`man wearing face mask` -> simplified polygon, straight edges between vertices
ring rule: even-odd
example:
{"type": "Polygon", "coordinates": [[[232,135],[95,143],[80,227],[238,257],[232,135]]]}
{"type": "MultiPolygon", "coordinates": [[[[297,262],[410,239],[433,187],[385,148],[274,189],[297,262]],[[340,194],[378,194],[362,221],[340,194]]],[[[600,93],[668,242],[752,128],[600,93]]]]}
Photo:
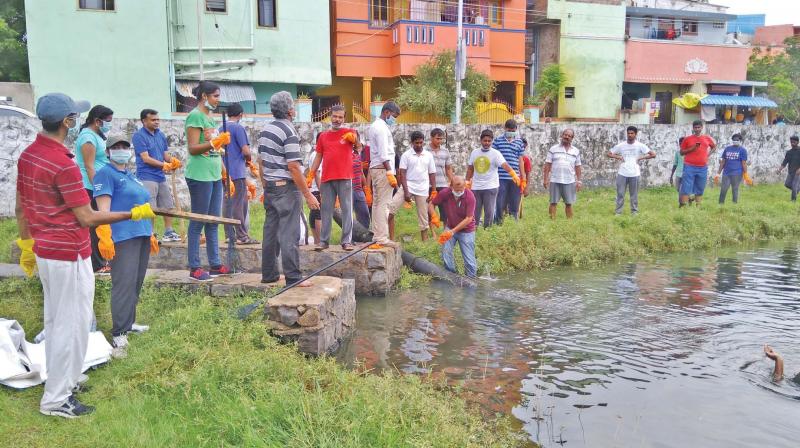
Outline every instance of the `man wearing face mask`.
{"type": "Polygon", "coordinates": [[[496,224],[502,224],[503,216],[506,210],[516,221],[521,197],[520,184],[527,181],[521,167],[524,167],[524,144],[517,134],[517,124],[515,120],[510,119],[505,122],[505,133],[495,138],[492,144],[492,148],[500,152],[512,170],[510,174],[503,169],[498,169],[499,185],[494,219],[496,224]]]}
{"type": "Polygon", "coordinates": [[[394,101],[388,101],[383,107],[380,115],[371,125],[368,132],[368,139],[370,151],[370,176],[372,184],[373,199],[371,229],[376,243],[389,245],[391,242],[389,236],[389,210],[394,188],[398,186],[394,165],[395,153],[394,140],[389,125],[396,124],[396,118],[402,113],[399,107],[394,101]]]}
{"type": "Polygon", "coordinates": [[[148,203],[133,206],[129,211],[103,212],[91,210],[89,198],[82,184],[81,172],[73,160],[74,156],[63,144],[69,129],[76,127],[79,114],[90,109],[86,101],[76,102],[64,94],[53,93],[42,96],[37,102],[36,113],[42,123],[43,130],[19,158],[16,191],[16,214],[19,236],[17,243],[21,250],[20,265],[29,277],[37,267],[44,295],[44,330],[46,337],[47,380],[40,404],[40,412],[46,415],[74,418],[91,413],[94,409],[84,405],[73,396],[83,367],[88,344],[89,328],[93,314],[94,278],[90,259],[91,251],[88,228],[128,220],[147,220],[155,217],[148,203]]]}
{"type": "Polygon", "coordinates": [[[321,197],[321,232],[320,239],[315,250],[320,251],[329,248],[334,209],[337,198],[340,203],[342,220],[342,226],[341,247],[346,251],[353,251],[352,238],[353,219],[352,182],[352,155],[355,146],[360,146],[356,133],[353,129],[343,127],[345,116],[344,105],[334,105],[331,109],[331,129],[323,132],[318,136],[315,158],[307,175],[306,182],[309,189],[315,179],[315,174],[323,160],[320,191],[321,197]]]}
{"type": "MultiPolygon", "coordinates": [[[[108,225],[99,226],[96,231],[100,241],[99,248],[104,258],[111,261],[112,268],[111,277],[112,346],[116,349],[112,354],[118,357],[124,356],[128,343],[127,336],[129,332],[139,333],[149,330],[148,326],[135,323],[136,309],[150,256],[159,253],[159,244],[153,232],[152,222],[148,220],[139,221],[127,220],[108,225]]],[[[111,135],[107,142],[107,150],[110,163],[100,170],[95,177],[94,194],[99,210],[116,212],[128,210],[136,204],[149,203],[151,196],[146,186],[126,168],[135,155],[128,139],[120,135],[111,135]]]]}
{"type": "Polygon", "coordinates": [[[446,230],[439,236],[439,242],[442,246],[442,258],[446,269],[451,272],[457,273],[454,257],[455,242],[458,242],[462,255],[466,276],[472,278],[477,277],[477,261],[475,255],[475,234],[476,224],[474,219],[476,200],[471,190],[467,189],[464,178],[460,176],[453,176],[451,187],[442,189],[428,205],[428,211],[432,216],[434,212],[434,206],[441,206],[445,208],[445,217],[446,230]]]}
{"type": "Polygon", "coordinates": [[[639,163],[644,160],[655,158],[656,153],[642,143],[637,141],[638,129],[634,126],[629,126],[626,131],[626,142],[620,142],[607,152],[607,157],[624,162],[620,165],[616,180],[616,204],[615,215],[621,215],[624,207],[624,196],[627,188],[630,198],[630,205],[631,215],[636,215],[638,212],[638,195],[641,170],[639,163]]]}
{"type": "Polygon", "coordinates": [[[743,179],[748,185],[752,185],[752,180],[747,171],[747,165],[748,155],[746,149],[741,145],[742,137],[739,133],[732,136],[732,144],[724,149],[721,155],[719,169],[714,178],[715,185],[720,183],[720,176],[722,176],[719,204],[724,204],[726,199],[728,189],[732,189],[732,199],[734,203],[738,203],[739,191],[739,187],[743,179]]]}

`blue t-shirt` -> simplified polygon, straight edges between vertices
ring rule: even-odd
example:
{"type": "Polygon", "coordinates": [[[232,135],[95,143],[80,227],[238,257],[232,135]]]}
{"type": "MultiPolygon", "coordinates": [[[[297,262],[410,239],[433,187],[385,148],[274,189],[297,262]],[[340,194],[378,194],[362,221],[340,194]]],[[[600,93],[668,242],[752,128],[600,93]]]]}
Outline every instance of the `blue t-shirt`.
{"type": "Polygon", "coordinates": [[[723,170],[723,175],[740,175],[743,173],[742,162],[748,160],[747,151],[743,146],[733,146],[733,145],[725,148],[720,158],[725,160],[725,164],[723,170]]]}
{"type": "Polygon", "coordinates": [[[95,149],[95,154],[94,169],[96,174],[105,166],[109,163],[106,153],[106,140],[89,128],[83,128],[79,134],[75,143],[75,160],[80,170],[82,176],[84,188],[89,190],[93,190],[92,184],[89,180],[85,165],[81,148],[85,143],[89,143],[93,145],[95,149]]]}
{"type": "MultiPolygon", "coordinates": [[[[242,146],[249,145],[249,139],[245,128],[240,124],[233,122],[227,122],[227,130],[231,136],[231,142],[227,146],[226,150],[228,169],[228,175],[230,179],[235,180],[246,178],[246,169],[245,160],[241,150],[242,146]]],[[[221,126],[218,132],[224,132],[221,126]]]]}
{"type": "MultiPolygon", "coordinates": [[[[111,196],[111,204],[110,208],[111,212],[128,211],[135,206],[143,204],[150,201],[150,194],[141,183],[131,172],[119,170],[111,164],[108,164],[95,175],[94,198],[105,195],[111,196]]],[[[113,242],[119,242],[138,237],[148,237],[153,233],[151,220],[145,219],[139,221],[127,220],[111,224],[113,242]]]]}
{"type": "Polygon", "coordinates": [[[144,127],[135,132],[132,138],[132,142],[136,157],[136,175],[138,179],[142,181],[165,182],[166,177],[162,169],[144,163],[141,154],[146,151],[152,159],[164,162],[164,155],[168,149],[168,144],[165,135],[157,128],[153,134],[144,127]]]}
{"type": "MultiPolygon", "coordinates": [[[[503,156],[505,160],[515,172],[519,173],[519,158],[524,154],[524,148],[522,140],[516,137],[513,141],[509,141],[503,134],[493,140],[492,147],[500,152],[503,156]]],[[[512,180],[510,174],[501,167],[498,170],[499,180],[512,180]]]]}

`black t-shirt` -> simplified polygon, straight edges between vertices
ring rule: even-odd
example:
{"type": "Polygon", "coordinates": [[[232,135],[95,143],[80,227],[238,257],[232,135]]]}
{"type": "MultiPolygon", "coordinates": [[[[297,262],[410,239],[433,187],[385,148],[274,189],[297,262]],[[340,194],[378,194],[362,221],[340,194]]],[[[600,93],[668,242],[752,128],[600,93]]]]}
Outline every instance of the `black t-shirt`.
{"type": "Polygon", "coordinates": [[[787,151],[784,159],[782,163],[782,167],[788,164],[789,172],[794,174],[800,167],[800,147],[798,148],[794,148],[787,151]]]}

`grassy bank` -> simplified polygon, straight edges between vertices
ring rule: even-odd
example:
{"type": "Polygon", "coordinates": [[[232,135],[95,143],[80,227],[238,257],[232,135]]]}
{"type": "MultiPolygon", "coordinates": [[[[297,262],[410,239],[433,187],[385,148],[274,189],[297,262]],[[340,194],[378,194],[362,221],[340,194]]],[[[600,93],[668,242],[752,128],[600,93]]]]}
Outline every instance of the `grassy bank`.
{"type": "MultiPolygon", "coordinates": [[[[518,445],[515,436],[508,430],[504,420],[487,424],[466,408],[464,402],[416,376],[358,374],[340,367],[331,359],[305,359],[290,346],[280,345],[266,335],[264,326],[256,321],[241,322],[232,317],[235,307],[253,298],[222,300],[176,291],[146,289],[139,311],[139,321],[152,325],[150,333],[131,337],[129,356],[90,372],[90,391],[80,397],[98,408],[94,415],[71,422],[38,414],[41,387],[20,391],[0,389],[0,405],[4,418],[0,420],[0,437],[10,446],[53,447],[152,447],[239,446],[300,447],[489,446],[504,447],[518,445]]],[[[42,328],[41,290],[36,280],[9,280],[0,282],[0,316],[20,320],[30,338],[42,328]]],[[[95,308],[101,330],[110,329],[109,282],[98,281],[95,308]]]]}

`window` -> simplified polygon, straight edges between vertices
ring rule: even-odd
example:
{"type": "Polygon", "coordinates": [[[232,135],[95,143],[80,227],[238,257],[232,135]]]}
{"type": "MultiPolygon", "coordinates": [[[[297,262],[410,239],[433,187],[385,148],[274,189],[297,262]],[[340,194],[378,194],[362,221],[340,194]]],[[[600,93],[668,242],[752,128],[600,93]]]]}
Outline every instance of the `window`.
{"type": "Polygon", "coordinates": [[[412,41],[412,30],[411,32],[412,27],[410,26],[406,26],[407,42],[407,43],[411,43],[412,41]]]}
{"type": "Polygon", "coordinates": [[[725,23],[723,22],[714,22],[713,24],[713,28],[718,29],[724,29],[725,27],[725,23]]]}
{"type": "Polygon", "coordinates": [[[219,13],[226,13],[226,0],[205,0],[206,6],[206,12],[219,13]]]}
{"type": "Polygon", "coordinates": [[[696,21],[683,21],[683,34],[692,35],[697,35],[698,33],[698,22],[696,21]]]}
{"type": "Polygon", "coordinates": [[[489,4],[489,25],[493,27],[501,27],[503,18],[503,12],[500,0],[491,0],[489,4]]]}
{"type": "Polygon", "coordinates": [[[482,48],[484,46],[485,42],[485,37],[484,30],[480,30],[479,33],[479,44],[482,48]]]}
{"type": "Polygon", "coordinates": [[[114,0],[79,0],[79,9],[90,10],[96,10],[115,11],[114,0]]]}
{"type": "Polygon", "coordinates": [[[575,98],[575,87],[565,87],[565,98],[575,98]]]}
{"type": "Polygon", "coordinates": [[[434,43],[434,29],[433,27],[429,27],[428,33],[429,35],[429,43],[432,44],[434,43]]]}
{"type": "Polygon", "coordinates": [[[257,0],[258,10],[258,26],[263,27],[276,27],[276,0],[257,0]]]}
{"type": "Polygon", "coordinates": [[[384,26],[388,23],[389,0],[370,0],[370,13],[371,25],[384,26]]]}

